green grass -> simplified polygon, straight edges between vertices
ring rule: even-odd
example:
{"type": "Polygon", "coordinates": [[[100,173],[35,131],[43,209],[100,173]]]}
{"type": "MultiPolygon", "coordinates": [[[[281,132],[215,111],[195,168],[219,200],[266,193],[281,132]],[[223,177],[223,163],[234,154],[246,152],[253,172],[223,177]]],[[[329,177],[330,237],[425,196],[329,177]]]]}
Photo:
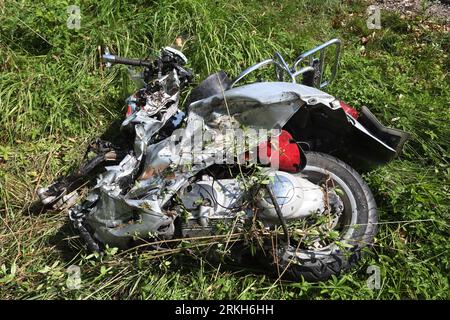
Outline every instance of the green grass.
{"type": "Polygon", "coordinates": [[[362,1],[286,0],[282,4],[271,1],[202,1],[194,0],[146,1],[142,0],[72,1],[0,1],[0,276],[0,299],[52,299],[56,298],[103,299],[131,298],[148,299],[263,299],[449,299],[449,219],[450,175],[449,160],[450,130],[449,31],[443,25],[417,17],[406,21],[394,13],[382,12],[382,30],[368,30],[365,21],[366,4],[362,1]],[[381,222],[374,249],[358,266],[347,274],[320,284],[299,283],[280,283],[261,275],[213,268],[202,260],[183,266],[178,257],[156,258],[145,252],[115,253],[113,249],[100,261],[88,253],[69,226],[66,212],[33,212],[34,189],[66,173],[78,163],[89,140],[105,131],[109,124],[123,116],[123,99],[134,89],[125,69],[117,67],[108,72],[99,66],[99,47],[107,44],[115,54],[133,57],[152,56],[160,47],[172,44],[179,34],[186,39],[184,50],[199,81],[210,73],[222,69],[234,77],[245,67],[272,55],[276,49],[291,59],[299,53],[333,37],[340,37],[344,42],[342,62],[337,81],[326,90],[359,108],[366,104],[384,124],[410,132],[412,137],[398,159],[365,175],[378,203],[381,222]],[[80,31],[67,29],[66,5],[79,4],[82,15],[80,31]],[[82,288],[70,291],[66,285],[68,266],[74,264],[81,266],[82,288]],[[370,265],[380,266],[382,285],[380,290],[368,290],[366,269],[370,265]],[[363,48],[362,36],[369,40],[363,48]]]}

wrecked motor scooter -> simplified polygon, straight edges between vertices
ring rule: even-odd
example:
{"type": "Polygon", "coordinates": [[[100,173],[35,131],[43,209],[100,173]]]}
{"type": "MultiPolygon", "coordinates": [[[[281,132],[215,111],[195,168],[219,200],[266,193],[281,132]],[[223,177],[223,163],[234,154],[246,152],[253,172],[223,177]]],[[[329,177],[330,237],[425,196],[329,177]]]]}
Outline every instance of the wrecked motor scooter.
{"type": "Polygon", "coordinates": [[[257,262],[266,272],[282,274],[284,278],[297,280],[302,277],[309,281],[324,280],[349,268],[360,258],[361,249],[371,245],[377,229],[377,208],[371,191],[358,173],[350,166],[331,154],[355,161],[376,164],[386,163],[398,154],[408,136],[402,131],[383,127],[365,106],[360,112],[321,90],[335,79],[339,60],[340,40],[334,39],[299,56],[290,68],[278,52],[274,58],[263,61],[245,70],[232,82],[223,71],[210,75],[191,91],[184,106],[185,113],[180,110],[180,92],[191,82],[192,73],[184,67],[188,59],[181,53],[171,48],[163,48],[159,57],[153,61],[129,59],[105,53],[102,58],[109,64],[122,64],[143,67],[144,86],[127,99],[126,117],[121,126],[122,132],[131,142],[129,147],[118,147],[109,142],[97,140],[88,147],[93,158],[83,164],[77,172],[56,182],[49,187],[39,189],[38,194],[44,204],[55,207],[75,199],[76,190],[99,168],[103,170],[96,176],[96,182],[82,202],[69,207],[69,217],[91,251],[101,252],[105,245],[126,248],[142,243],[155,250],[166,250],[178,244],[177,240],[222,239],[231,263],[257,262]],[[252,73],[267,65],[273,65],[277,81],[257,82],[242,85],[244,79],[250,79],[252,73]],[[325,64],[325,51],[335,48],[333,65],[325,64]]]}

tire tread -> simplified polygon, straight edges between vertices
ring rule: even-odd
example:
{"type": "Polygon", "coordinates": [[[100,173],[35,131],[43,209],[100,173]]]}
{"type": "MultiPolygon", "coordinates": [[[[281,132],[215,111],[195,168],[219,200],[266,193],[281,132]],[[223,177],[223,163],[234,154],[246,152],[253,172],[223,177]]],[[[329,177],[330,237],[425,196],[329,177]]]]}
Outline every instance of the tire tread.
{"type": "Polygon", "coordinates": [[[296,281],[303,279],[310,282],[315,282],[324,281],[330,278],[334,275],[337,276],[343,272],[347,271],[355,265],[361,258],[362,255],[361,248],[372,245],[374,237],[377,231],[377,206],[373,195],[368,185],[354,169],[344,162],[332,156],[317,152],[306,152],[307,159],[311,159],[312,157],[321,158],[336,164],[345,169],[357,182],[360,185],[366,199],[368,207],[368,219],[364,234],[359,241],[363,244],[353,247],[350,252],[340,253],[336,252],[325,257],[316,259],[313,263],[311,260],[306,264],[302,263],[298,264],[287,264],[287,261],[280,261],[280,264],[285,266],[286,270],[284,274],[284,278],[296,281]]]}

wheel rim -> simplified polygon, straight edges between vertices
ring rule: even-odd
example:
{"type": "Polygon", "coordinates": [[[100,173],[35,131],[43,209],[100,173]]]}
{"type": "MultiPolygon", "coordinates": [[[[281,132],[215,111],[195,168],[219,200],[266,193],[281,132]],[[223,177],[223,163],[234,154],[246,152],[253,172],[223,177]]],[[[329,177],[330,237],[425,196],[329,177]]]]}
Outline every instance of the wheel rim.
{"type": "MultiPolygon", "coordinates": [[[[354,231],[357,220],[357,203],[352,191],[346,183],[337,175],[323,168],[311,165],[306,165],[302,172],[294,176],[305,178],[314,183],[317,184],[327,178],[331,178],[335,186],[338,186],[344,192],[344,196],[338,195],[344,203],[344,208],[343,213],[339,219],[337,224],[337,228],[342,228],[344,229],[339,231],[341,232],[339,239],[345,240],[350,239],[354,231]]],[[[333,242],[325,246],[314,250],[310,249],[303,249],[295,251],[296,248],[291,248],[287,252],[293,254],[302,259],[310,259],[313,253],[316,258],[321,255],[326,256],[340,248],[333,242]],[[293,250],[293,252],[288,252],[293,250]]]]}

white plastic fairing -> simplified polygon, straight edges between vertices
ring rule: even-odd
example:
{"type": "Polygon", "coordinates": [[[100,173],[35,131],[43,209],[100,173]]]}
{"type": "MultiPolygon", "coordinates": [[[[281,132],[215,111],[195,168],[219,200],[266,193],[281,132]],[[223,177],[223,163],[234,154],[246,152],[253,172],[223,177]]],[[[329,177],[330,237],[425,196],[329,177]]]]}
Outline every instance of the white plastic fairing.
{"type": "MultiPolygon", "coordinates": [[[[299,175],[294,175],[281,171],[277,171],[272,174],[274,180],[268,185],[272,189],[285,220],[290,220],[303,218],[316,213],[321,213],[325,210],[324,194],[320,186],[314,184],[299,175]]],[[[261,210],[259,214],[260,218],[269,222],[277,222],[279,218],[267,191],[263,190],[262,195],[258,201],[258,205],[261,210]]]]}
{"type": "Polygon", "coordinates": [[[175,55],[179,56],[184,62],[185,64],[187,63],[187,59],[185,55],[181,52],[180,51],[170,47],[164,47],[164,50],[170,52],[175,55]]]}

